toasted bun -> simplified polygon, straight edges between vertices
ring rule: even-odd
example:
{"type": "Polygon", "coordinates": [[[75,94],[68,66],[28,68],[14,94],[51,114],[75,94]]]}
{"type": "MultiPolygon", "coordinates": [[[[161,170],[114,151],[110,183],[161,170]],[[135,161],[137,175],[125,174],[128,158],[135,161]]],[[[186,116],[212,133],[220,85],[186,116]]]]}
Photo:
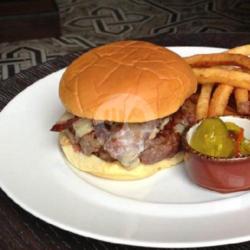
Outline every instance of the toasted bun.
{"type": "Polygon", "coordinates": [[[59,94],[62,101],[68,111],[80,117],[98,120],[107,120],[117,122],[144,122],[164,117],[176,112],[183,103],[190,95],[196,91],[197,82],[188,64],[178,55],[162,47],[147,42],[139,41],[119,41],[93,49],[81,56],[68,67],[63,75],[60,84],[59,94]]]}
{"type": "Polygon", "coordinates": [[[81,171],[87,172],[93,175],[104,178],[116,180],[130,180],[141,179],[150,176],[163,169],[177,164],[183,160],[183,153],[181,152],[177,154],[171,159],[166,159],[154,164],[149,165],[139,164],[137,167],[130,170],[127,170],[120,165],[119,162],[106,162],[94,155],[87,156],[79,152],[75,152],[72,145],[67,137],[62,133],[61,133],[59,138],[59,142],[64,154],[71,165],[72,166],[81,171]]]}

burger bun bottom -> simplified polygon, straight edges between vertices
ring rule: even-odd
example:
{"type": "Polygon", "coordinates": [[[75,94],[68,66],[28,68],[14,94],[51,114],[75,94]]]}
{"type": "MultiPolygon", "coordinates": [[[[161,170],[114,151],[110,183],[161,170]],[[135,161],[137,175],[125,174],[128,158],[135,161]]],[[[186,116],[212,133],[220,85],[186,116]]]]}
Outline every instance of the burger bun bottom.
{"type": "Polygon", "coordinates": [[[76,152],[73,147],[70,141],[66,135],[61,132],[59,138],[59,143],[62,150],[66,158],[71,165],[78,170],[83,171],[98,177],[115,180],[131,180],[142,179],[150,176],[163,169],[176,165],[182,161],[183,161],[183,152],[177,153],[174,157],[167,159],[161,161],[154,164],[149,165],[145,165],[141,163],[134,168],[130,169],[124,169],[118,161],[112,162],[107,162],[94,155],[86,156],[80,152],[76,152]]]}

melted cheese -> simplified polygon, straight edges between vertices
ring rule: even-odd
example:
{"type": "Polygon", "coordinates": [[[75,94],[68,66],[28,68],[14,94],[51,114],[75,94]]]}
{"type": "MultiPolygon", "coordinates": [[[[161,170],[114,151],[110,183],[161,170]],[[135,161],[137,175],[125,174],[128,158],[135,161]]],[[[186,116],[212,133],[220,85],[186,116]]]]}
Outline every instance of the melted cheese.
{"type": "Polygon", "coordinates": [[[73,123],[73,128],[77,137],[80,138],[86,134],[90,133],[93,129],[92,123],[91,120],[83,118],[81,119],[80,119],[73,123]]]}

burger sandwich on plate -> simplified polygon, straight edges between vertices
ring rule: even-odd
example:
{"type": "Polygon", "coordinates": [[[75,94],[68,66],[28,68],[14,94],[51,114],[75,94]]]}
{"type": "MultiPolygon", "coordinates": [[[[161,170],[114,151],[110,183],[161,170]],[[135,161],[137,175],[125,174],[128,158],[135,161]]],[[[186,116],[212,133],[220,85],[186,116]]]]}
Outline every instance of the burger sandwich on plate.
{"type": "Polygon", "coordinates": [[[59,89],[59,96],[66,110],[65,114],[58,121],[50,130],[60,132],[59,141],[61,149],[69,162],[73,167],[99,177],[118,180],[125,180],[140,179],[152,175],[160,170],[179,163],[184,158],[181,149],[181,135],[185,127],[192,125],[195,121],[195,105],[191,96],[196,91],[197,83],[190,67],[180,56],[162,47],[144,41],[119,41],[95,48],[84,54],[74,61],[66,70],[61,79],[59,89]]]}

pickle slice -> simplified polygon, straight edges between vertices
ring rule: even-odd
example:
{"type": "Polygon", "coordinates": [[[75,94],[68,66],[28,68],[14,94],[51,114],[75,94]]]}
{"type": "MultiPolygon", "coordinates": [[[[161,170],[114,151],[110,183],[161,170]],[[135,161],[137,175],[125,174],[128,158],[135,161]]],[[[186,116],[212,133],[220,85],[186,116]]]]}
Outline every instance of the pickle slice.
{"type": "Polygon", "coordinates": [[[234,151],[234,143],[232,139],[228,136],[228,130],[226,126],[223,122],[223,121],[218,118],[208,118],[201,122],[202,123],[198,126],[191,139],[191,147],[192,147],[199,152],[200,152],[207,155],[217,157],[229,157],[233,155],[234,151]]]}

